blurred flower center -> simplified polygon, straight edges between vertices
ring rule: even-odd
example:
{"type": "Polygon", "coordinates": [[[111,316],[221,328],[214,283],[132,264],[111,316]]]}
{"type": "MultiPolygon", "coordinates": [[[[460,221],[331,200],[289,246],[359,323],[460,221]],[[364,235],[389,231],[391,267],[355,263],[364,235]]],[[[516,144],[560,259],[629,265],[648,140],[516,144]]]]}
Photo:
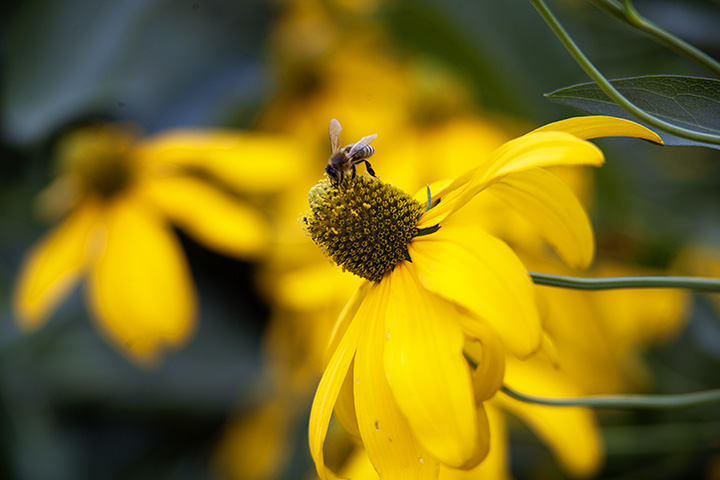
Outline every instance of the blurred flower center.
{"type": "Polygon", "coordinates": [[[80,196],[97,196],[103,199],[107,199],[126,189],[132,182],[135,175],[135,167],[132,153],[136,137],[133,131],[113,126],[105,126],[88,127],[75,131],[62,140],[59,146],[58,155],[58,160],[62,175],[67,175],[75,184],[80,196]]]}
{"type": "Polygon", "coordinates": [[[417,232],[416,225],[425,208],[420,203],[398,188],[384,183],[375,177],[361,175],[353,178],[346,177],[338,186],[324,180],[313,187],[309,194],[310,211],[303,219],[305,230],[325,254],[344,269],[371,281],[379,281],[385,273],[392,270],[399,261],[409,258],[407,245],[417,232]]]}

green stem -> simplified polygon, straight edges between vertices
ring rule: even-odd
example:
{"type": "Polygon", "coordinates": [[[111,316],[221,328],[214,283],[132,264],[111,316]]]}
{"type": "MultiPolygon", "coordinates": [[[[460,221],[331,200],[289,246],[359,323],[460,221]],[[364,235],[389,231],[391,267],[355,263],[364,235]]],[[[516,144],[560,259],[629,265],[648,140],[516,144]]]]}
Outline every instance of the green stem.
{"type": "Polygon", "coordinates": [[[667,122],[647,113],[633,104],[612,85],[582,52],[545,4],[543,0],[530,0],[530,1],[576,61],[590,77],[610,99],[627,111],[648,124],[666,132],[685,138],[701,142],[720,145],[720,136],[689,130],[667,122]]]}
{"type": "Polygon", "coordinates": [[[619,277],[589,278],[566,276],[534,272],[528,272],[535,284],[549,286],[586,290],[595,290],[637,288],[685,288],[695,290],[713,292],[720,292],[720,279],[696,277],[666,276],[641,276],[619,277]]]}
{"type": "Polygon", "coordinates": [[[720,63],[702,51],[676,36],[664,30],[646,18],[640,15],[634,7],[631,1],[624,1],[620,4],[613,0],[589,0],[599,9],[636,29],[661,45],[679,54],[703,67],[715,75],[720,77],[720,63]]]}
{"type": "Polygon", "coordinates": [[[661,409],[690,407],[720,401],[720,389],[683,394],[667,395],[601,395],[578,397],[568,397],[560,398],[539,396],[522,393],[503,384],[501,391],[511,397],[524,402],[550,406],[567,407],[573,406],[597,408],[609,408],[626,409],[630,408],[645,409],[661,409]]]}

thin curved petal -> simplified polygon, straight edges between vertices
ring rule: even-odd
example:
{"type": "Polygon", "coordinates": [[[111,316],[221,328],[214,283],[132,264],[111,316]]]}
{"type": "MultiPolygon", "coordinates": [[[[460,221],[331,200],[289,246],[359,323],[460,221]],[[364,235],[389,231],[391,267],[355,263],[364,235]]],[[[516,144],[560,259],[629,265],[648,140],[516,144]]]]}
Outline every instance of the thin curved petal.
{"type": "MultiPolygon", "coordinates": [[[[343,383],[336,401],[334,412],[336,420],[345,431],[358,440],[361,440],[361,437],[357,420],[357,415],[355,407],[354,390],[354,378],[351,372],[346,377],[343,383]]],[[[350,367],[350,372],[354,371],[354,366],[352,363],[350,367]]]]}
{"type": "Polygon", "coordinates": [[[591,139],[595,138],[619,136],[624,137],[634,137],[643,139],[662,144],[663,142],[659,135],[645,127],[635,122],[625,119],[608,116],[585,116],[583,117],[575,117],[566,119],[545,125],[534,130],[530,133],[554,131],[560,131],[568,133],[582,139],[591,139]]]}
{"type": "Polygon", "coordinates": [[[449,222],[432,234],[414,238],[409,245],[409,252],[423,285],[433,292],[465,308],[482,319],[498,333],[506,347],[517,356],[525,357],[535,352],[541,345],[541,324],[535,301],[533,285],[522,264],[513,251],[503,242],[491,236],[475,225],[449,222]]]}
{"type": "Polygon", "coordinates": [[[387,480],[422,479],[435,479],[437,474],[437,463],[417,442],[405,417],[399,407],[387,381],[383,356],[387,335],[385,328],[386,311],[391,300],[391,285],[386,281],[387,277],[372,287],[356,316],[366,318],[365,327],[356,352],[354,371],[354,386],[355,406],[360,434],[367,453],[380,478],[387,480]]]}
{"type": "Polygon", "coordinates": [[[126,199],[116,201],[108,210],[105,222],[106,245],[103,253],[92,267],[89,280],[89,300],[103,329],[115,343],[139,362],[149,364],[156,362],[166,347],[177,347],[186,342],[194,328],[196,304],[195,293],[188,266],[179,242],[168,227],[151,211],[144,209],[126,199]]]}
{"type": "MultiPolygon", "coordinates": [[[[503,407],[526,422],[531,429],[547,444],[562,467],[574,477],[589,477],[600,467],[603,457],[603,450],[597,423],[592,410],[578,407],[565,407],[561,408],[531,404],[512,399],[504,394],[496,397],[503,407]]],[[[548,396],[561,397],[575,396],[580,393],[570,380],[565,378],[552,368],[529,362],[511,361],[507,366],[506,383],[513,388],[526,393],[548,396]]]]}
{"type": "Polygon", "coordinates": [[[594,255],[594,238],[591,224],[583,207],[574,194],[558,177],[543,169],[532,169],[508,175],[486,191],[495,195],[533,223],[541,235],[555,250],[568,265],[574,268],[586,268],[591,262],[594,255]]]}
{"type": "Polygon", "coordinates": [[[390,387],[399,406],[419,441],[433,456],[446,465],[461,467],[478,456],[478,432],[476,426],[476,412],[469,368],[463,354],[464,337],[459,325],[453,319],[457,311],[452,304],[426,290],[417,277],[412,263],[402,262],[382,280],[390,284],[391,292],[385,326],[385,369],[390,387]]]}
{"type": "Polygon", "coordinates": [[[256,257],[266,250],[270,236],[269,227],[266,220],[257,210],[200,180],[187,176],[169,176],[147,182],[143,192],[156,207],[175,224],[199,241],[212,249],[227,255],[244,259],[256,257]]]}
{"type": "Polygon", "coordinates": [[[474,322],[473,329],[474,335],[465,341],[465,353],[470,356],[477,366],[472,376],[475,399],[477,403],[483,402],[493,397],[503,384],[505,367],[505,358],[506,354],[504,346],[498,335],[493,329],[481,322],[474,322]]]}
{"type": "Polygon", "coordinates": [[[434,198],[443,200],[437,206],[424,213],[419,222],[419,228],[431,227],[438,224],[455,211],[463,206],[481,191],[508,174],[539,167],[578,165],[600,166],[605,161],[602,153],[594,144],[563,132],[541,132],[528,134],[510,141],[495,151],[489,159],[474,169],[460,176],[434,198]]]}
{"type": "Polygon", "coordinates": [[[333,355],[350,324],[367,295],[372,283],[364,279],[361,284],[356,288],[351,297],[343,308],[333,328],[328,345],[326,357],[324,363],[326,368],[331,355],[333,355]]]}
{"type": "Polygon", "coordinates": [[[296,180],[303,161],[302,156],[306,150],[286,136],[253,132],[236,132],[228,130],[199,130],[175,130],[144,141],[138,147],[139,154],[150,167],[190,169],[205,172],[243,192],[261,192],[275,191],[291,184],[296,180]]]}
{"type": "MultiPolygon", "coordinates": [[[[317,389],[312,406],[309,424],[309,438],[310,450],[320,479],[339,478],[325,466],[323,448],[333,410],[353,359],[359,342],[367,321],[367,316],[364,312],[368,307],[364,310],[358,311],[358,315],[354,316],[348,327],[340,339],[326,367],[317,389]]],[[[368,295],[370,302],[376,295],[368,295]]],[[[375,289],[371,289],[369,293],[373,293],[375,289]]]]}
{"type": "Polygon", "coordinates": [[[56,307],[77,283],[86,263],[88,252],[88,242],[98,215],[98,206],[90,204],[81,207],[41,240],[26,257],[20,271],[13,298],[14,311],[21,327],[28,329],[39,328],[56,307]]]}

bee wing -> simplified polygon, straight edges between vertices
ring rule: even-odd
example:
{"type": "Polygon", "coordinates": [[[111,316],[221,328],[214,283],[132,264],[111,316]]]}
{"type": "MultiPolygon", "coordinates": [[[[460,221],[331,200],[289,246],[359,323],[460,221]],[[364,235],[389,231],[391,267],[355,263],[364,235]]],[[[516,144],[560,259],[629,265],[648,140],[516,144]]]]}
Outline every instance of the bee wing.
{"type": "Polygon", "coordinates": [[[351,146],[347,154],[348,156],[352,156],[356,152],[362,148],[363,146],[368,145],[377,137],[377,134],[373,134],[362,138],[356,143],[351,146]]]}
{"type": "Polygon", "coordinates": [[[342,128],[338,120],[333,118],[330,122],[329,127],[329,137],[331,145],[332,153],[336,153],[340,149],[340,145],[342,140],[342,128]]]}

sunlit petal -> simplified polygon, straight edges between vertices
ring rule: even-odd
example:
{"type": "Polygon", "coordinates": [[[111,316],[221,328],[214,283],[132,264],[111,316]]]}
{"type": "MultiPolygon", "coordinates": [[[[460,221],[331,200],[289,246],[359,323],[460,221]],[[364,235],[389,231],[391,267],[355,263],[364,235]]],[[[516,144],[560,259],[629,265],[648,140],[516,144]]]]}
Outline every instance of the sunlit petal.
{"type": "Polygon", "coordinates": [[[170,229],[157,216],[126,199],[121,199],[109,208],[105,221],[106,246],[103,253],[92,268],[89,283],[90,302],[97,315],[101,325],[112,340],[141,363],[155,363],[165,347],[177,347],[186,342],[193,330],[196,305],[194,288],[191,281],[190,272],[180,245],[170,229]]]}
{"type": "Polygon", "coordinates": [[[77,283],[87,260],[89,236],[98,216],[98,207],[92,204],[86,204],[68,217],[64,222],[44,237],[38,245],[34,247],[24,260],[14,292],[14,308],[16,316],[22,327],[29,329],[38,328],[77,283]]]}
{"type": "Polygon", "coordinates": [[[327,351],[326,359],[324,363],[326,367],[330,357],[335,352],[347,329],[367,295],[372,283],[364,279],[353,293],[341,312],[338,319],[335,324],[332,332],[330,338],[327,351]]]}
{"type": "Polygon", "coordinates": [[[215,250],[230,256],[245,258],[254,257],[266,250],[270,236],[269,228],[266,220],[257,210],[200,180],[185,176],[170,176],[147,182],[143,191],[150,201],[162,211],[170,220],[200,242],[215,250]]]}
{"type": "Polygon", "coordinates": [[[284,136],[254,132],[238,132],[218,130],[195,130],[172,131],[144,141],[138,147],[139,155],[154,167],[176,167],[205,172],[243,192],[262,192],[273,191],[289,185],[298,178],[299,168],[303,165],[302,156],[305,152],[302,146],[284,136]]]}
{"type": "Polygon", "coordinates": [[[499,334],[507,348],[516,355],[523,357],[530,355],[541,346],[541,324],[534,300],[533,285],[522,264],[513,251],[503,242],[491,236],[475,225],[449,222],[433,234],[414,238],[409,246],[409,252],[421,280],[425,287],[441,296],[462,306],[481,318],[499,334]]]}
{"type": "MultiPolygon", "coordinates": [[[[600,465],[603,457],[602,444],[599,434],[599,429],[592,410],[578,407],[555,407],[532,404],[512,399],[505,395],[499,395],[495,398],[509,411],[523,420],[548,445],[558,461],[571,475],[578,477],[587,477],[596,472],[600,465]]],[[[539,365],[539,362],[529,362],[509,361],[506,376],[506,383],[511,387],[526,393],[548,396],[561,397],[577,396],[580,392],[571,380],[564,377],[551,367],[539,365]]]]}
{"type": "Polygon", "coordinates": [[[548,124],[534,130],[530,133],[554,131],[560,131],[568,133],[582,139],[590,139],[604,137],[622,136],[623,137],[634,137],[648,140],[663,144],[662,140],[656,133],[637,123],[629,120],[608,116],[585,116],[583,117],[574,117],[548,124]]]}
{"type": "Polygon", "coordinates": [[[469,201],[478,193],[508,174],[538,167],[569,165],[583,165],[600,166],[604,160],[602,152],[593,144],[563,132],[542,132],[528,134],[510,141],[495,151],[491,157],[474,169],[460,176],[434,198],[443,199],[438,206],[424,213],[419,222],[419,227],[423,228],[436,225],[469,201]]]}
{"type": "Polygon", "coordinates": [[[444,464],[460,467],[475,457],[478,449],[475,406],[469,368],[463,354],[464,337],[459,325],[451,319],[455,316],[455,307],[445,300],[436,297],[422,286],[413,269],[413,264],[403,261],[382,280],[390,284],[391,292],[386,321],[385,369],[390,386],[396,400],[421,444],[434,456],[444,464]]]}
{"type": "MultiPolygon", "coordinates": [[[[366,310],[360,310],[351,322],[339,341],[319,383],[313,402],[310,416],[309,429],[309,436],[310,450],[320,479],[339,478],[331,471],[325,465],[323,448],[333,410],[353,359],[361,336],[364,332],[368,318],[366,310]]],[[[369,301],[377,297],[375,289],[370,289],[368,297],[369,301]]]]}
{"type": "Polygon", "coordinates": [[[491,186],[487,192],[495,195],[533,223],[541,235],[556,251],[567,264],[574,268],[586,268],[590,263],[594,255],[594,239],[591,225],[583,207],[570,189],[552,173],[542,169],[532,169],[509,175],[491,186]]]}
{"type": "Polygon", "coordinates": [[[422,479],[436,479],[437,462],[418,445],[408,422],[397,404],[386,378],[383,348],[388,340],[384,326],[386,311],[391,300],[391,289],[388,282],[383,282],[373,285],[357,315],[367,318],[366,327],[362,334],[355,360],[354,377],[355,405],[360,433],[368,455],[380,478],[387,480],[422,479]]]}

